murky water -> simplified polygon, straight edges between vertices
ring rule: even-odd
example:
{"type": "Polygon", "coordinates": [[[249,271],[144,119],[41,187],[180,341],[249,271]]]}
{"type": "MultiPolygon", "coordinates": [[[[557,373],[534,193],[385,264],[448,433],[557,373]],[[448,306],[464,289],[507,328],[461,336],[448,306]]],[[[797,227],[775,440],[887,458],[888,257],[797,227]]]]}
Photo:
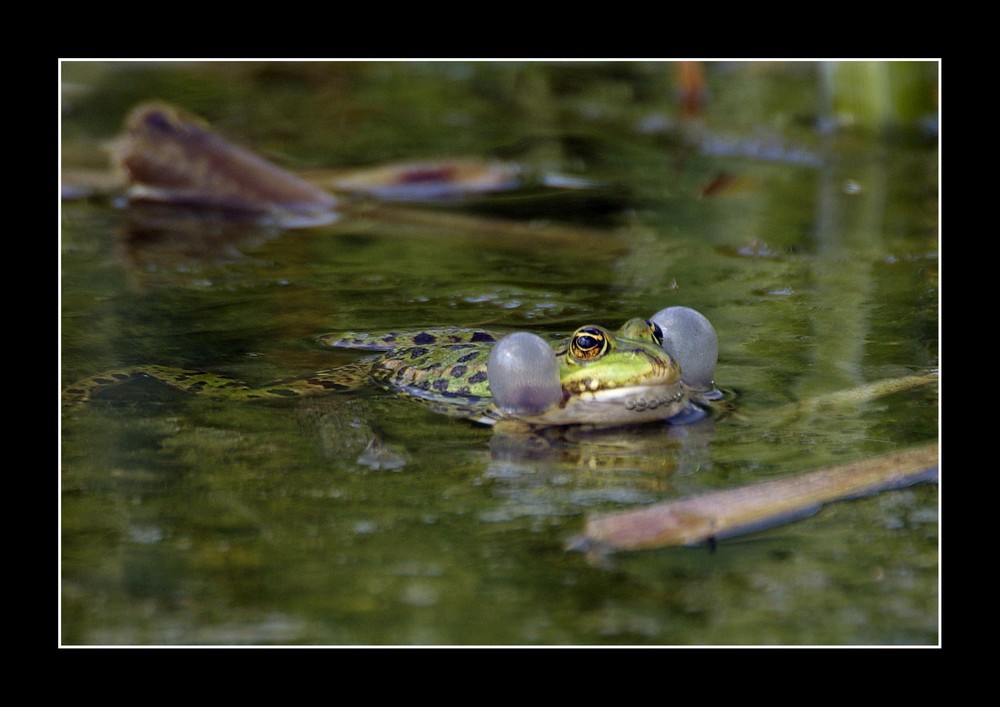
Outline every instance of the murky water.
{"type": "Polygon", "coordinates": [[[933,138],[878,140],[816,131],[821,96],[814,66],[726,64],[706,67],[711,97],[697,126],[680,122],[670,65],[438,64],[64,65],[63,163],[84,168],[103,164],[99,143],[115,134],[132,105],[156,97],[202,115],[226,136],[293,170],[326,169],[447,155],[503,158],[543,173],[577,176],[598,185],[590,190],[531,189],[442,206],[395,206],[321,227],[286,231],[165,224],[102,199],[66,201],[62,207],[62,384],[118,366],[149,363],[221,371],[257,384],[334,366],[357,354],[320,350],[314,337],[329,331],[456,325],[566,332],[585,322],[612,326],[676,303],[694,307],[710,318],[721,336],[718,384],[734,392],[742,413],[696,425],[573,435],[541,448],[442,416],[378,391],[284,404],[225,403],[138,383],[114,391],[61,423],[62,637],[64,644],[937,644],[939,635],[938,487],[925,485],[830,506],[808,519],[717,545],[626,554],[601,567],[564,548],[590,512],[623,509],[893,451],[938,438],[937,390],[919,389],[801,419],[777,419],[768,410],[801,399],[938,366],[937,146],[933,138]],[[363,450],[377,433],[392,468],[374,468],[363,450]]]}

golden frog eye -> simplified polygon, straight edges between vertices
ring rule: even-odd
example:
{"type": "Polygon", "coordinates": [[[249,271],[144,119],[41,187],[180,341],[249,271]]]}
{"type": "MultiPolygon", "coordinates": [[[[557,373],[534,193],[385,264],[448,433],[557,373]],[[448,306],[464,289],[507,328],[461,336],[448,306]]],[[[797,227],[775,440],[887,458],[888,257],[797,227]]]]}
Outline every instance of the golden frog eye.
{"type": "Polygon", "coordinates": [[[654,343],[659,346],[662,346],[663,340],[663,334],[662,330],[658,324],[651,320],[646,320],[646,323],[649,327],[654,343]]]}
{"type": "Polygon", "coordinates": [[[570,352],[574,358],[583,361],[593,360],[604,355],[609,350],[609,342],[607,334],[598,327],[583,327],[573,334],[570,344],[570,352]]]}

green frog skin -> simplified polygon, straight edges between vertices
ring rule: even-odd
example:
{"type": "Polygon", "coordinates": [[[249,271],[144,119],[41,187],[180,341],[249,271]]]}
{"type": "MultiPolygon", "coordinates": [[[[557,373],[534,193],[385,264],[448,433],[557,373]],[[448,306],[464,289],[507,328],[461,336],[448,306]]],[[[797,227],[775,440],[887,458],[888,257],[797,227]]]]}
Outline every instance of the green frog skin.
{"type": "MultiPolygon", "coordinates": [[[[665,335],[656,318],[677,330],[678,324],[662,317],[664,310],[649,320],[631,319],[614,332],[596,324],[582,326],[567,338],[543,338],[523,331],[505,336],[488,330],[445,327],[406,332],[329,334],[318,337],[322,346],[378,352],[350,364],[303,377],[256,387],[219,374],[150,365],[112,371],[79,381],[63,390],[63,406],[72,407],[85,403],[101,390],[138,378],[150,378],[185,392],[233,400],[285,399],[324,394],[375,385],[426,404],[439,413],[491,425],[501,421],[513,421],[536,427],[571,425],[609,427],[649,422],[690,415],[693,403],[712,399],[715,385],[692,384],[682,376],[682,365],[663,346],[665,335]]],[[[707,366],[701,359],[710,359],[710,369],[714,369],[717,343],[711,325],[705,322],[688,337],[701,338],[705,346],[690,346],[682,354],[695,360],[692,369],[707,366]]]]}

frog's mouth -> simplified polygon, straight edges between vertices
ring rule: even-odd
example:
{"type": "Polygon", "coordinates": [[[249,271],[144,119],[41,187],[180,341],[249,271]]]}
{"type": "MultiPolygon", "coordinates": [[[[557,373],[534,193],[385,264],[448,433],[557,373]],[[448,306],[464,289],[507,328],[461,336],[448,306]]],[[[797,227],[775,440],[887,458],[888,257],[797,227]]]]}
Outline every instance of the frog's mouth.
{"type": "Polygon", "coordinates": [[[583,425],[605,427],[621,426],[668,419],[687,411],[690,404],[679,381],[654,384],[645,384],[578,392],[565,391],[562,401],[535,415],[522,415],[518,418],[530,424],[543,425],[583,425]]]}
{"type": "Polygon", "coordinates": [[[687,408],[688,402],[680,383],[675,381],[656,384],[646,384],[604,389],[591,392],[577,393],[568,397],[561,407],[563,412],[577,420],[574,424],[588,424],[610,426],[667,419],[681,413],[687,408]]]}

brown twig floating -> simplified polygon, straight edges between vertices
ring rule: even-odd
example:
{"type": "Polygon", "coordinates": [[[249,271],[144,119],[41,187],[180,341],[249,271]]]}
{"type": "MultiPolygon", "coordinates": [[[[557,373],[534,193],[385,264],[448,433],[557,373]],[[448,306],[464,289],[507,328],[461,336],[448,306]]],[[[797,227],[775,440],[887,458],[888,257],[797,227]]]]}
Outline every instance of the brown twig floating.
{"type": "Polygon", "coordinates": [[[938,471],[938,443],[807,473],[647,507],[639,510],[592,517],[586,522],[585,535],[572,541],[571,548],[600,551],[645,549],[692,544],[747,532],[815,511],[825,503],[936,480],[938,471]]]}

